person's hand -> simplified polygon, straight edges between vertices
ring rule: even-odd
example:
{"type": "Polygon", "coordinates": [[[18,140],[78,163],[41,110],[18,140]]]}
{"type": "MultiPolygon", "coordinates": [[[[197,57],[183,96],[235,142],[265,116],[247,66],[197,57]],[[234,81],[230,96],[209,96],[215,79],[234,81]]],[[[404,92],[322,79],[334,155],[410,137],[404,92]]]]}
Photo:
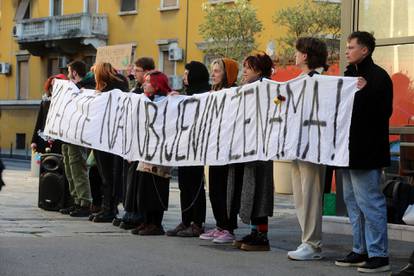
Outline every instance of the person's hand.
{"type": "Polygon", "coordinates": [[[173,91],[169,93],[168,96],[179,96],[180,94],[180,93],[176,91],[173,91]]]}
{"type": "Polygon", "coordinates": [[[357,86],[358,89],[360,90],[364,88],[367,84],[367,81],[362,77],[358,77],[357,86]]]}
{"type": "Polygon", "coordinates": [[[37,147],[37,144],[36,143],[32,143],[31,145],[31,149],[34,151],[36,151],[37,147]]]}

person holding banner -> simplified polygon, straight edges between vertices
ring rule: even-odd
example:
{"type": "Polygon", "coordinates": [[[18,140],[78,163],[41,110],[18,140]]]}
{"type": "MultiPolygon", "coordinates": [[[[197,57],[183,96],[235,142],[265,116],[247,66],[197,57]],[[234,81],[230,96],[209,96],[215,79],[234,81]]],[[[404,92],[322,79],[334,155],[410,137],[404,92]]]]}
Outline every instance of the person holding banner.
{"type": "Polygon", "coordinates": [[[388,250],[387,221],[386,199],[380,188],[382,168],[390,165],[389,124],[389,120],[392,114],[393,94],[393,87],[391,79],[385,70],[374,63],[372,56],[375,46],[375,38],[368,32],[358,31],[351,34],[347,40],[346,57],[349,64],[345,72],[345,76],[359,77],[358,86],[359,90],[355,95],[353,106],[349,140],[349,167],[338,170],[342,178],[344,198],[353,232],[353,247],[351,253],[334,263],[339,266],[357,266],[359,272],[373,273],[386,271],[390,270],[388,250]]]}
{"type": "MultiPolygon", "coordinates": [[[[209,195],[214,217],[216,221],[216,227],[199,236],[201,240],[211,240],[216,243],[231,243],[235,240],[234,231],[237,227],[237,207],[233,210],[228,210],[227,205],[227,191],[228,165],[221,166],[209,166],[209,195]]],[[[211,74],[212,92],[231,87],[236,86],[236,84],[238,73],[238,64],[235,60],[227,58],[221,58],[213,61],[211,66],[212,70],[211,74]]]]}
{"type": "Polygon", "coordinates": [[[45,140],[46,138],[43,133],[46,122],[46,120],[50,105],[53,87],[53,83],[54,79],[60,79],[67,80],[67,77],[63,74],[60,74],[49,77],[44,84],[44,91],[45,93],[42,98],[39,109],[36,122],[33,133],[31,143],[31,147],[33,151],[40,153],[45,153],[48,147],[52,153],[61,153],[61,142],[57,140],[52,141],[51,145],[45,140]]]}
{"type": "MultiPolygon", "coordinates": [[[[303,261],[310,260],[317,260],[322,258],[321,252],[322,228],[322,198],[324,190],[324,186],[326,166],[299,160],[293,160],[291,170],[292,176],[292,184],[295,206],[299,222],[302,232],[301,243],[296,250],[287,252],[288,258],[294,260],[299,260],[303,261]]],[[[302,70],[302,74],[306,74],[312,76],[315,74],[321,74],[327,70],[327,61],[328,53],[326,44],[320,39],[309,37],[301,37],[296,42],[296,66],[302,70]]]]}
{"type": "MultiPolygon", "coordinates": [[[[243,222],[250,224],[251,232],[242,238],[233,242],[234,247],[247,251],[270,251],[269,241],[267,237],[268,227],[268,217],[273,215],[273,201],[274,197],[273,172],[273,161],[255,161],[238,164],[233,164],[229,166],[228,188],[227,193],[232,196],[228,201],[230,210],[239,207],[239,215],[243,222]]],[[[245,58],[243,62],[243,78],[242,83],[246,85],[254,82],[263,78],[270,78],[273,70],[273,62],[267,54],[260,53],[255,55],[251,55],[245,58]]]]}
{"type": "MultiPolygon", "coordinates": [[[[168,209],[170,173],[170,167],[155,165],[140,161],[137,168],[138,172],[137,203],[139,213],[143,215],[144,219],[144,222],[136,228],[131,231],[132,234],[145,235],[164,235],[165,233],[162,224],[162,222],[164,211],[168,209]]],[[[152,101],[156,102],[163,99],[172,91],[168,84],[168,79],[166,75],[159,71],[150,71],[145,76],[145,81],[143,87],[145,95],[152,101]]]]}
{"type": "MultiPolygon", "coordinates": [[[[123,203],[125,212],[122,218],[115,218],[113,222],[114,226],[118,226],[122,229],[129,230],[136,228],[142,221],[142,215],[138,213],[137,204],[137,185],[138,175],[137,168],[139,161],[133,161],[124,168],[124,172],[126,172],[126,178],[124,175],[124,179],[126,179],[125,188],[124,202],[123,203]]],[[[143,94],[143,84],[146,80],[144,78],[145,74],[155,69],[155,65],[154,60],[150,57],[141,57],[135,61],[133,70],[136,83],[135,87],[129,92],[137,94],[143,94]]]]}
{"type": "MultiPolygon", "coordinates": [[[[63,214],[68,214],[74,217],[88,217],[90,214],[90,209],[92,202],[91,190],[88,173],[88,168],[86,163],[87,157],[87,151],[84,147],[72,144],[66,143],[62,145],[62,150],[65,172],[69,185],[69,191],[73,199],[75,205],[59,211],[63,214]]],[[[68,64],[68,78],[77,85],[86,77],[86,64],[81,61],[73,61],[68,64]]]]}
{"type": "MultiPolygon", "coordinates": [[[[97,150],[94,150],[94,154],[99,172],[102,180],[103,195],[103,199],[101,211],[96,214],[89,217],[90,220],[94,222],[112,222],[118,212],[117,207],[119,200],[119,190],[121,189],[122,183],[118,183],[122,178],[122,158],[110,153],[97,150]]],[[[128,80],[122,75],[117,73],[110,63],[99,62],[94,65],[94,71],[96,83],[96,90],[101,93],[105,93],[114,89],[119,89],[122,91],[128,91],[128,80]]]]}
{"type": "MultiPolygon", "coordinates": [[[[203,223],[205,222],[206,212],[206,198],[204,186],[205,185],[204,176],[204,166],[188,166],[184,167],[178,167],[178,181],[180,192],[180,198],[182,219],[180,224],[166,233],[169,236],[192,237],[199,237],[203,232],[203,223]]],[[[210,91],[209,77],[209,73],[206,67],[203,63],[195,61],[185,64],[185,68],[183,81],[186,95],[191,95],[210,91]]]]}

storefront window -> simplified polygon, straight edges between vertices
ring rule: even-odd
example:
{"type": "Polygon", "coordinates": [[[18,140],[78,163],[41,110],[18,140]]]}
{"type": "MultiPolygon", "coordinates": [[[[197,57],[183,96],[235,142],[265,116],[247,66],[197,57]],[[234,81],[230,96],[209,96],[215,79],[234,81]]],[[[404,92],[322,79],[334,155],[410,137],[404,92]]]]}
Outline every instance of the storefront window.
{"type": "Polygon", "coordinates": [[[392,78],[394,90],[393,109],[393,113],[390,124],[393,126],[400,126],[409,124],[414,124],[414,121],[409,121],[414,115],[414,44],[410,44],[408,45],[382,46],[375,49],[373,57],[376,63],[385,69],[392,78]]]}
{"type": "Polygon", "coordinates": [[[359,20],[358,29],[366,31],[373,32],[377,39],[388,38],[393,38],[410,36],[414,36],[414,0],[359,0],[359,20]]]}

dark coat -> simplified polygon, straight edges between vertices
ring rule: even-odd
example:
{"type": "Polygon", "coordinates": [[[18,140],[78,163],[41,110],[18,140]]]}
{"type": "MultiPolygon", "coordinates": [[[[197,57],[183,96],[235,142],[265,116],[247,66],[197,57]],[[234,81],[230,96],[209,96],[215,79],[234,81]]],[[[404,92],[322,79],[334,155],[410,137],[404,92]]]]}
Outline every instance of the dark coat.
{"type": "MultiPolygon", "coordinates": [[[[50,105],[51,102],[49,98],[44,97],[41,102],[40,105],[35,126],[34,129],[31,141],[31,143],[35,143],[37,145],[36,150],[36,151],[40,153],[44,153],[46,152],[46,148],[50,146],[49,145],[48,142],[43,139],[43,138],[39,136],[39,132],[43,133],[46,123],[48,113],[50,105]]],[[[58,140],[54,140],[52,143],[51,152],[60,154],[61,152],[61,142],[58,140]]]]}
{"type": "Polygon", "coordinates": [[[79,82],[76,84],[78,88],[93,89],[95,89],[96,85],[95,79],[93,74],[92,72],[88,72],[84,78],[79,82]]]}
{"type": "Polygon", "coordinates": [[[390,165],[389,128],[389,120],[392,114],[393,88],[391,79],[385,70],[375,64],[370,56],[357,65],[349,65],[345,72],[345,76],[358,77],[362,77],[366,79],[367,85],[355,94],[349,138],[349,149],[350,155],[349,168],[354,169],[376,169],[388,166],[390,165]]]}

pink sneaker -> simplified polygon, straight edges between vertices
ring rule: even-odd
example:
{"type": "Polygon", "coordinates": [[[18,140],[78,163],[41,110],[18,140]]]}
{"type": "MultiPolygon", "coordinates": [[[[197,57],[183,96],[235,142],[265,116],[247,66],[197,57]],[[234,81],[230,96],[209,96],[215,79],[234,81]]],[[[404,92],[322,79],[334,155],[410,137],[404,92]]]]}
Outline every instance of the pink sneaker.
{"type": "Polygon", "coordinates": [[[216,228],[212,229],[210,229],[210,230],[200,235],[199,238],[203,240],[212,240],[216,238],[223,233],[223,232],[216,228]]]}
{"type": "Polygon", "coordinates": [[[219,236],[213,239],[213,242],[216,243],[224,244],[225,243],[231,243],[235,240],[235,236],[228,231],[227,230],[223,230],[219,236]]]}

